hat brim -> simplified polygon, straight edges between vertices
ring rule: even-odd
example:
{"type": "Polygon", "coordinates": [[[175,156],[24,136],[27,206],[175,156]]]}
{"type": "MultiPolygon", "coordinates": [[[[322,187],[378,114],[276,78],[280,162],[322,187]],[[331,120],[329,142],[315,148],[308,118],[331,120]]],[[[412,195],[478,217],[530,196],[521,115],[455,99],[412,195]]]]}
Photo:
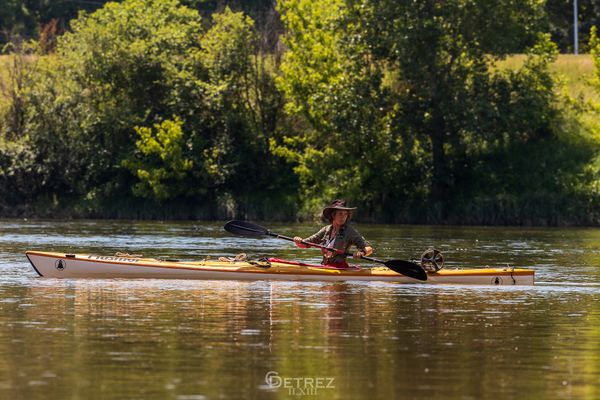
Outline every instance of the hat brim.
{"type": "Polygon", "coordinates": [[[322,212],[322,216],[327,220],[332,220],[332,216],[333,212],[339,210],[348,211],[349,213],[349,218],[351,217],[353,212],[358,208],[354,207],[349,207],[335,206],[331,206],[329,207],[325,207],[322,212]]]}

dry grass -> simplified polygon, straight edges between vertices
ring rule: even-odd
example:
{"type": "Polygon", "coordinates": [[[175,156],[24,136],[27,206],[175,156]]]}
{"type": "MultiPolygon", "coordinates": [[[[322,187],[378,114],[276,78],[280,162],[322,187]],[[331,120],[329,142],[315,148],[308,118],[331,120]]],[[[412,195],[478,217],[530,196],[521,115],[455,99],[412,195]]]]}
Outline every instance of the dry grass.
{"type": "MultiPolygon", "coordinates": [[[[574,98],[579,98],[590,101],[600,102],[600,93],[592,84],[594,77],[594,66],[592,58],[589,54],[576,55],[568,54],[563,54],[558,56],[551,69],[559,81],[564,85],[567,94],[574,98]]],[[[522,66],[526,58],[524,55],[513,55],[504,60],[497,63],[497,68],[503,68],[516,69],[522,66]]]]}
{"type": "Polygon", "coordinates": [[[4,108],[7,104],[7,100],[6,85],[8,84],[10,75],[9,74],[9,69],[11,64],[11,60],[10,56],[4,55],[0,55],[0,113],[4,108]]]}
{"type": "MultiPolygon", "coordinates": [[[[15,67],[15,60],[14,55],[0,55],[0,103],[7,100],[8,93],[7,93],[10,88],[11,74],[15,67]]],[[[29,64],[33,62],[38,59],[38,56],[32,55],[27,55],[17,61],[21,63],[29,64]]]]}
{"type": "MultiPolygon", "coordinates": [[[[589,54],[579,55],[566,55],[559,55],[552,67],[554,74],[564,85],[569,95],[575,98],[580,98],[600,103],[600,92],[590,83],[594,77],[594,66],[592,58],[589,54]]],[[[3,83],[9,80],[9,72],[12,62],[12,55],[0,55],[0,89],[3,83]]],[[[498,68],[505,68],[516,69],[522,66],[526,57],[523,55],[513,55],[497,63],[498,68]]],[[[0,90],[0,98],[3,95],[0,90]]]]}
{"type": "Polygon", "coordinates": [[[596,102],[600,102],[600,93],[592,83],[595,77],[593,60],[589,54],[584,55],[561,55],[556,61],[553,66],[553,70],[558,78],[565,86],[572,97],[579,98],[596,102]]]}
{"type": "Polygon", "coordinates": [[[9,70],[11,63],[11,57],[7,55],[0,55],[0,89],[3,85],[3,83],[7,82],[9,78],[9,70]]]}

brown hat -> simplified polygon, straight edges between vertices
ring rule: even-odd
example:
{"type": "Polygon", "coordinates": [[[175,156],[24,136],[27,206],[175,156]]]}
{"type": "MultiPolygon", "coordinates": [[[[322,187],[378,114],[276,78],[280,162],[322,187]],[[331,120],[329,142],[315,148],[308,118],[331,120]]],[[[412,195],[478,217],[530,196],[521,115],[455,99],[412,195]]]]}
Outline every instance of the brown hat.
{"type": "Polygon", "coordinates": [[[344,210],[349,211],[351,217],[352,212],[357,209],[354,207],[346,207],[346,201],[341,199],[337,199],[332,201],[330,205],[324,208],[322,212],[322,216],[327,220],[332,221],[332,215],[334,211],[339,210],[344,210]]]}

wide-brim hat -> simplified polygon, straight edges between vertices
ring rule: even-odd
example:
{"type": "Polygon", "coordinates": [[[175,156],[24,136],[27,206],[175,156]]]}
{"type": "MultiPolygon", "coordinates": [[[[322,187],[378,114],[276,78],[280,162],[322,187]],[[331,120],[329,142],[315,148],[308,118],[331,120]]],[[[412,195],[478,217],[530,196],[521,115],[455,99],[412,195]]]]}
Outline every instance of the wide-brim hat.
{"type": "Polygon", "coordinates": [[[349,212],[349,219],[352,215],[352,214],[356,209],[356,207],[347,207],[345,200],[337,199],[333,201],[332,200],[331,204],[323,209],[322,214],[323,218],[329,221],[332,221],[332,215],[334,211],[339,210],[344,210],[349,212]]]}

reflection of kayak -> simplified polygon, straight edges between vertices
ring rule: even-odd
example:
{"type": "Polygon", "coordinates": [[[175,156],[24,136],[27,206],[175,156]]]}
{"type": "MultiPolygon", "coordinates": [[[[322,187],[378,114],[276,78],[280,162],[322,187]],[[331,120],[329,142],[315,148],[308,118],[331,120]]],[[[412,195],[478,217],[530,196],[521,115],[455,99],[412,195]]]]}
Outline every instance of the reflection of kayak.
{"type": "MultiPolygon", "coordinates": [[[[383,267],[369,268],[352,267],[343,269],[274,259],[266,261],[217,261],[207,260],[194,262],[161,260],[124,255],[109,256],[29,251],[26,254],[33,267],[40,276],[54,278],[151,278],[176,279],[249,280],[276,280],[335,281],[354,280],[387,281],[410,283],[416,283],[420,281],[401,275],[383,267]]],[[[427,283],[515,285],[531,285],[534,281],[534,271],[526,269],[507,268],[457,269],[446,269],[433,273],[429,273],[427,283]]]]}

